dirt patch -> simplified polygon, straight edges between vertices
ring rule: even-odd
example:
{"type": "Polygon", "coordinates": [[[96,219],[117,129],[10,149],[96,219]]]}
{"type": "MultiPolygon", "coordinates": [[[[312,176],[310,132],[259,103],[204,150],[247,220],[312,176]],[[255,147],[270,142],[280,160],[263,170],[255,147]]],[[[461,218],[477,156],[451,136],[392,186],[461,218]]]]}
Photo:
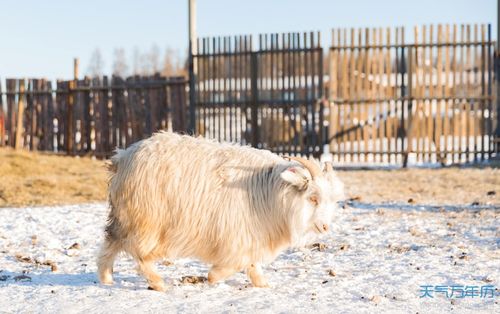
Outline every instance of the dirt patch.
{"type": "Polygon", "coordinates": [[[392,202],[415,204],[470,204],[479,205],[500,204],[500,168],[463,168],[451,167],[453,168],[425,169],[369,170],[343,170],[338,172],[339,176],[344,181],[347,198],[369,203],[392,202]]]}
{"type": "Polygon", "coordinates": [[[85,157],[68,157],[21,151],[15,151],[9,148],[0,148],[0,207],[13,206],[42,205],[51,205],[102,201],[106,200],[107,174],[103,162],[85,157]]]}
{"type": "MultiPolygon", "coordinates": [[[[465,168],[454,168],[428,169],[366,170],[338,170],[339,177],[344,181],[347,198],[366,203],[395,202],[413,204],[474,204],[479,205],[500,204],[500,167],[465,168]]],[[[0,148],[0,207],[36,205],[50,205],[106,201],[107,175],[104,162],[86,157],[68,157],[22,151],[18,152],[8,148],[0,148]]]]}

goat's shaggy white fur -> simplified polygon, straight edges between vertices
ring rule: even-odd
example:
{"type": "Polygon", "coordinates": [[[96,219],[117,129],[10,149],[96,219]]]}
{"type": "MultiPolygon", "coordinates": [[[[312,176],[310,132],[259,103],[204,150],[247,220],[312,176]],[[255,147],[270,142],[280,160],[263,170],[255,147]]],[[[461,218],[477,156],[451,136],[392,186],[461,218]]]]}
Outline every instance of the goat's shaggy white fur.
{"type": "Polygon", "coordinates": [[[231,144],[222,144],[204,139],[164,132],[160,132],[147,139],[136,143],[112,157],[112,174],[109,187],[110,212],[105,241],[98,260],[99,278],[105,284],[112,284],[112,267],[115,256],[122,250],[128,253],[138,262],[139,268],[153,290],[165,290],[163,279],[154,271],[153,262],[161,258],[194,257],[213,265],[209,275],[209,283],[221,280],[245,268],[254,286],[268,286],[260,268],[260,263],[272,261],[279,253],[288,247],[297,244],[311,233],[326,232],[336,203],[342,196],[342,184],[331,171],[324,171],[314,177],[309,168],[299,162],[286,160],[270,152],[231,144]]]}

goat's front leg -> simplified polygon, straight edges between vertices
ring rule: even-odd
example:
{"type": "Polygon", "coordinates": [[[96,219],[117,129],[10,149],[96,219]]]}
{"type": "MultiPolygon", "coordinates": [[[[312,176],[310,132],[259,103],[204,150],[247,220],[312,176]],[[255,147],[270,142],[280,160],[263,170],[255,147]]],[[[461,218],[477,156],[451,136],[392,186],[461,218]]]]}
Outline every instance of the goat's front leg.
{"type": "Polygon", "coordinates": [[[213,265],[208,274],[208,280],[209,284],[214,284],[227,278],[237,272],[237,269],[236,269],[232,267],[217,265],[213,265]]]}
{"type": "Polygon", "coordinates": [[[262,268],[260,264],[261,263],[253,263],[247,268],[246,272],[254,287],[260,287],[265,288],[269,287],[269,285],[267,279],[263,274],[262,268]]]}

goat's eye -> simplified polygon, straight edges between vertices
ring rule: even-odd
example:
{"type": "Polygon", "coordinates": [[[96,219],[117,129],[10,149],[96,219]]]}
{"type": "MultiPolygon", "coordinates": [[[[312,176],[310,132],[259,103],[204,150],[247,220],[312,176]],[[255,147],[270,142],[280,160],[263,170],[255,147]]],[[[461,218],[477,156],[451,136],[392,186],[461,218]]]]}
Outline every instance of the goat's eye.
{"type": "Polygon", "coordinates": [[[315,195],[313,195],[309,197],[309,203],[310,201],[313,205],[317,206],[319,204],[318,197],[315,195]]]}

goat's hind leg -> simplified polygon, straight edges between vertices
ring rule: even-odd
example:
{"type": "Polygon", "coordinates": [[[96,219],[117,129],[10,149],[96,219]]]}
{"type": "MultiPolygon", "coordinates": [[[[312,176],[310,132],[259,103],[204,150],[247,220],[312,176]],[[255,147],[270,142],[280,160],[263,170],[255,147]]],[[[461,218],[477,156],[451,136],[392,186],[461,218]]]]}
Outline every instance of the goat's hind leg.
{"type": "Polygon", "coordinates": [[[219,265],[213,265],[208,274],[208,280],[209,284],[214,284],[227,278],[237,272],[237,269],[236,269],[232,267],[219,265]]]}
{"type": "Polygon", "coordinates": [[[144,276],[147,281],[149,286],[148,289],[162,292],[166,290],[166,287],[163,278],[158,274],[155,266],[154,265],[155,259],[149,256],[141,259],[137,259],[138,263],[138,269],[140,273],[144,276]]]}
{"type": "Polygon", "coordinates": [[[268,282],[266,278],[263,273],[260,263],[252,263],[247,269],[247,274],[252,283],[254,287],[257,287],[268,288],[269,286],[268,282]]]}
{"type": "Polygon", "coordinates": [[[99,280],[102,284],[109,285],[113,284],[112,271],[113,273],[113,264],[117,254],[121,251],[121,247],[117,241],[106,238],[104,243],[99,254],[97,263],[98,269],[98,276],[99,280]]]}

